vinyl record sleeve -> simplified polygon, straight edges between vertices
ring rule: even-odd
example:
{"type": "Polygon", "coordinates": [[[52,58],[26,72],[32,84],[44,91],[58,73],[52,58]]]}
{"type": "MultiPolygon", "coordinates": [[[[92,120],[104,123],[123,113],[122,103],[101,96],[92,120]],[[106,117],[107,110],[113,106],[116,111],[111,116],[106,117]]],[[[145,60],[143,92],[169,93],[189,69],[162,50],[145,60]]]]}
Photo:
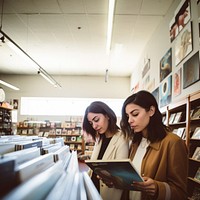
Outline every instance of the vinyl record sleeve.
{"type": "Polygon", "coordinates": [[[113,182],[116,187],[117,185],[117,188],[122,189],[135,190],[132,184],[134,182],[143,182],[143,180],[142,178],[133,165],[130,159],[124,159],[122,160],[86,160],[85,162],[93,171],[94,172],[104,179],[106,180],[107,179],[113,182]]]}

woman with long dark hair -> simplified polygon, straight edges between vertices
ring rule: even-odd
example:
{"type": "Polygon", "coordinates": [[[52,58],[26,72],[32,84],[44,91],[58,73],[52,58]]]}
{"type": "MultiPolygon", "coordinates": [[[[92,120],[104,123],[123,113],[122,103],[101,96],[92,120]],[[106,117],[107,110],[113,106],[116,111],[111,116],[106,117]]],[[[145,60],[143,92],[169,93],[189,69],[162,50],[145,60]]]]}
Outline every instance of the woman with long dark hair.
{"type": "MultiPolygon", "coordinates": [[[[121,159],[128,158],[129,147],[129,143],[126,137],[122,134],[118,125],[117,124],[117,117],[113,111],[108,105],[103,102],[99,101],[95,101],[90,104],[86,109],[85,114],[83,120],[83,124],[82,128],[88,135],[92,136],[93,140],[96,142],[94,148],[91,158],[92,160],[101,159],[106,160],[121,159]]],[[[97,178],[97,174],[93,172],[91,176],[93,182],[103,199],[104,200],[110,200],[111,198],[115,200],[120,200],[121,194],[122,194],[122,190],[114,188],[110,188],[100,180],[97,178]]]]}
{"type": "Polygon", "coordinates": [[[130,157],[137,170],[139,171],[143,178],[144,182],[134,182],[133,185],[137,191],[129,191],[129,195],[123,197],[123,200],[128,199],[133,200],[145,200],[149,199],[168,200],[183,200],[187,199],[187,178],[188,160],[187,149],[184,141],[178,136],[172,133],[169,128],[164,125],[162,121],[162,115],[159,110],[156,100],[152,94],[146,91],[140,91],[128,97],[125,101],[122,108],[121,130],[132,139],[132,142],[130,152],[130,157]]]}

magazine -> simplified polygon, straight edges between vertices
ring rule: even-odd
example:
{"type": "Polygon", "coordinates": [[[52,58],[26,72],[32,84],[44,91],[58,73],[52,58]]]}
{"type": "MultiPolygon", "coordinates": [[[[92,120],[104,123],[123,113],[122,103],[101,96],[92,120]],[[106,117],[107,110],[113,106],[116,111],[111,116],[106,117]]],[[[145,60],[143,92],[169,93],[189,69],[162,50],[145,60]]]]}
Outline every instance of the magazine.
{"type": "Polygon", "coordinates": [[[142,182],[143,180],[142,178],[133,165],[130,159],[124,159],[122,160],[85,160],[85,162],[93,171],[94,172],[105,180],[112,181],[117,188],[122,189],[135,190],[132,184],[134,182],[142,182]]]}

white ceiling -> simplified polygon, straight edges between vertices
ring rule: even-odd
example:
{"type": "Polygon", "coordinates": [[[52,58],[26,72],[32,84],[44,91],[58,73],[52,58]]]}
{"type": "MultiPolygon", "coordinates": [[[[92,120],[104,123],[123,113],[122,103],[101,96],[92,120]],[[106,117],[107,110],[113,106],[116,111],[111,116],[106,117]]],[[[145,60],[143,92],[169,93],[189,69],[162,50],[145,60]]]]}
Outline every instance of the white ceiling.
{"type": "MultiPolygon", "coordinates": [[[[108,0],[12,0],[4,0],[4,5],[2,23],[2,30],[36,61],[43,68],[51,75],[104,75],[107,67],[111,76],[130,76],[133,71],[134,67],[137,63],[144,48],[154,31],[164,17],[174,0],[116,0],[115,14],[114,18],[112,44],[111,45],[111,52],[109,58],[106,54],[107,15],[108,11],[108,0]]],[[[0,40],[0,74],[36,74],[37,70],[29,63],[10,48],[6,39],[4,44],[0,40]]],[[[2,0],[1,1],[0,7],[2,11],[2,0]]]]}

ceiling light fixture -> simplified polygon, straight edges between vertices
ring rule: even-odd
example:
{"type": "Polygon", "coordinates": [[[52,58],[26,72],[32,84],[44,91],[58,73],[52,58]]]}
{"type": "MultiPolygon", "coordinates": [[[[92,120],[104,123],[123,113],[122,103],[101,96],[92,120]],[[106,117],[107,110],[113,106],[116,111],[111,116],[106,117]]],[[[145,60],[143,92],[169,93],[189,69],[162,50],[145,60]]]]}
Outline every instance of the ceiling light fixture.
{"type": "Polygon", "coordinates": [[[10,88],[14,90],[20,90],[20,89],[13,85],[2,80],[0,80],[0,84],[1,84],[10,88]]]}
{"type": "Polygon", "coordinates": [[[108,55],[110,54],[111,46],[112,37],[113,25],[114,14],[115,6],[115,0],[109,0],[109,5],[108,16],[108,20],[107,35],[106,50],[106,54],[108,55]]]}
{"type": "Polygon", "coordinates": [[[49,73],[48,75],[45,71],[44,72],[41,68],[38,72],[39,76],[40,75],[51,84],[55,87],[59,87],[58,86],[54,81],[50,75],[49,77],[49,73]]]}
{"type": "Polygon", "coordinates": [[[106,69],[105,78],[105,82],[108,82],[108,78],[109,74],[108,73],[108,69],[106,69]]]}
{"type": "MultiPolygon", "coordinates": [[[[52,82],[48,81],[49,82],[55,87],[61,87],[61,86],[51,75],[46,72],[46,70],[45,70],[27,53],[16,43],[4,32],[0,29],[0,32],[3,36],[5,38],[9,41],[8,44],[8,46],[12,48],[15,52],[23,56],[24,57],[29,58],[33,63],[37,65],[37,71],[43,72],[41,73],[45,75],[43,77],[45,76],[49,78],[48,79],[52,80],[50,81],[52,82]]],[[[47,78],[44,79],[47,80],[47,78]]]]}

